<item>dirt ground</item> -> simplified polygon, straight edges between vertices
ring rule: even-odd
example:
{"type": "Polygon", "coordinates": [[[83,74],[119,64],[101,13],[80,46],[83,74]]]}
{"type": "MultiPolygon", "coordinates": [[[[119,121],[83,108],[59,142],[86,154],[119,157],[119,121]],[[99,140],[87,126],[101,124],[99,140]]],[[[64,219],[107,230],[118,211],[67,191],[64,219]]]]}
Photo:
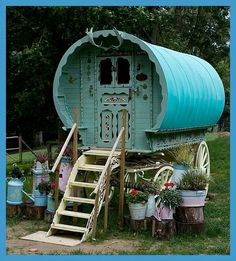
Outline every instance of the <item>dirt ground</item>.
{"type": "Polygon", "coordinates": [[[115,254],[122,251],[131,252],[138,250],[138,241],[132,240],[126,240],[114,238],[115,239],[106,240],[102,242],[85,242],[76,246],[71,247],[39,242],[20,239],[22,237],[38,231],[39,230],[45,230],[45,225],[39,221],[37,224],[33,224],[27,221],[21,221],[21,222],[11,227],[7,227],[7,255],[24,254],[24,255],[47,254],[110,254],[115,254]]]}

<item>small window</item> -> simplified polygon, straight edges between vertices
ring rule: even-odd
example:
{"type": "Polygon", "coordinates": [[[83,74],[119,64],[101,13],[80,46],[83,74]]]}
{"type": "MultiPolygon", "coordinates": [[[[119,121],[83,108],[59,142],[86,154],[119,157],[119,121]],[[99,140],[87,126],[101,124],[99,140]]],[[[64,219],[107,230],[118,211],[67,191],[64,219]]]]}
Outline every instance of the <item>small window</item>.
{"type": "Polygon", "coordinates": [[[118,58],[117,61],[117,80],[118,84],[128,84],[130,80],[130,65],[128,60],[123,58],[118,58]]]}
{"type": "Polygon", "coordinates": [[[101,61],[100,64],[100,84],[102,85],[106,85],[106,84],[110,85],[112,81],[112,64],[111,59],[107,58],[107,59],[101,61]]]}

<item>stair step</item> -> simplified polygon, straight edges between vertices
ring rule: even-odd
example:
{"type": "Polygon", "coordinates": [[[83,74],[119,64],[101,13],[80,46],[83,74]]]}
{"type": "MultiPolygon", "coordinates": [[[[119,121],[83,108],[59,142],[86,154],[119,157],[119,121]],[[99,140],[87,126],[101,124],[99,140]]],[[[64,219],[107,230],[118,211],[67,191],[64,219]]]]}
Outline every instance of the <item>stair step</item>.
{"type": "Polygon", "coordinates": [[[99,172],[103,171],[104,167],[104,165],[87,164],[86,164],[83,165],[79,167],[78,166],[78,170],[94,171],[99,171],[99,172]]]}
{"type": "Polygon", "coordinates": [[[60,215],[75,217],[79,218],[88,219],[89,219],[90,215],[91,214],[85,213],[70,211],[63,210],[63,211],[57,213],[60,215]]]}
{"type": "MultiPolygon", "coordinates": [[[[85,155],[89,155],[100,156],[109,157],[109,156],[111,152],[110,150],[89,150],[82,153],[85,155]]],[[[114,156],[118,156],[122,153],[119,151],[115,151],[113,155],[114,156]]]]}
{"type": "Polygon", "coordinates": [[[51,228],[54,229],[69,231],[83,233],[84,233],[88,230],[84,227],[81,227],[68,225],[62,224],[53,224],[52,223],[51,228]]]}
{"type": "Polygon", "coordinates": [[[69,184],[72,186],[81,187],[90,188],[94,188],[98,185],[96,183],[92,183],[82,182],[70,182],[69,184]]]}
{"type": "Polygon", "coordinates": [[[95,204],[95,199],[84,198],[78,197],[64,197],[63,199],[67,201],[77,202],[80,203],[95,204]]]}

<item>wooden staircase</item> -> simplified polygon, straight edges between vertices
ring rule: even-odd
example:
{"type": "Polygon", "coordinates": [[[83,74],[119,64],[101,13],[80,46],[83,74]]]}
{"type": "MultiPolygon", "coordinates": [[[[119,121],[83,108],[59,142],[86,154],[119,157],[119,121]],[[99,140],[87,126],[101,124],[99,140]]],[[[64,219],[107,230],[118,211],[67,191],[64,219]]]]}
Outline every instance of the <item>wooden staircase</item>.
{"type": "Polygon", "coordinates": [[[116,142],[114,145],[112,150],[91,150],[84,152],[82,156],[79,157],[74,165],[68,181],[64,195],[58,208],[54,216],[53,221],[48,232],[47,231],[47,236],[51,236],[60,230],[65,231],[69,231],[79,233],[81,234],[81,238],[80,243],[81,243],[87,239],[91,232],[95,235],[97,219],[105,198],[106,193],[109,193],[109,183],[111,171],[115,168],[119,166],[119,158],[121,153],[115,150],[123,131],[123,128],[116,142]],[[80,174],[82,170],[83,171],[99,172],[100,176],[97,183],[84,182],[80,181],[76,181],[78,174],[78,170],[80,174]],[[90,213],[86,213],[68,210],[67,209],[68,202],[74,202],[79,204],[84,205],[88,204],[93,206],[90,213]],[[74,217],[72,218],[87,220],[86,226],[69,225],[61,223],[62,216],[74,217]],[[95,194],[95,198],[87,198],[79,196],[78,197],[73,194],[75,189],[76,188],[88,188],[92,189],[94,194],[95,194]],[[98,159],[103,159],[103,162],[107,163],[104,165],[100,165],[96,163],[98,159]]]}

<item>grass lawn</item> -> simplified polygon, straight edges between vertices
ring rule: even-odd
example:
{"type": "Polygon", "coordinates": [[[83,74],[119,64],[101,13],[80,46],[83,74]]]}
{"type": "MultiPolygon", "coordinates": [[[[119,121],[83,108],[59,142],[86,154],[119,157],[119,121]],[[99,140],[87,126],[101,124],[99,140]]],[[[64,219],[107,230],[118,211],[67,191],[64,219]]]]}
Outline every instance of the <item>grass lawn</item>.
{"type": "MultiPolygon", "coordinates": [[[[206,226],[206,231],[201,235],[177,235],[168,241],[162,241],[151,238],[151,231],[141,231],[135,232],[126,226],[124,230],[120,230],[117,223],[118,210],[117,197],[113,198],[110,204],[109,213],[109,219],[108,230],[105,234],[103,231],[103,210],[101,213],[98,220],[97,238],[96,242],[90,241],[95,247],[107,240],[121,239],[134,240],[138,240],[138,246],[135,251],[121,250],[113,254],[143,254],[147,255],[151,254],[160,255],[171,255],[188,254],[192,255],[213,254],[218,254],[222,255],[229,254],[227,250],[229,246],[230,238],[230,196],[229,192],[230,182],[230,152],[229,145],[230,141],[229,137],[209,139],[208,143],[211,159],[211,182],[209,188],[209,192],[215,196],[207,202],[204,210],[206,226]]],[[[12,227],[21,221],[21,218],[16,218],[12,219],[7,219],[7,226],[12,227]]],[[[73,254],[83,254],[81,250],[73,251],[73,254]]],[[[29,163],[21,165],[27,167],[29,163]]],[[[35,222],[31,220],[30,222],[35,222]]]]}

